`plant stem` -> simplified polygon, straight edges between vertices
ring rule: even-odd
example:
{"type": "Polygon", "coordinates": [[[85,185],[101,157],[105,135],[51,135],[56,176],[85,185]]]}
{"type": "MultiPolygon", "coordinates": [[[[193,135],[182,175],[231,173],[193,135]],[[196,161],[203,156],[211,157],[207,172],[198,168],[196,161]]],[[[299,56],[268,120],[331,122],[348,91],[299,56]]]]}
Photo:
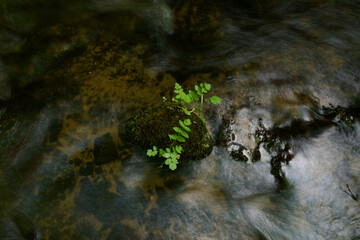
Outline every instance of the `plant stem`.
{"type": "Polygon", "coordinates": [[[201,107],[200,109],[202,112],[203,108],[203,95],[201,95],[201,107]]]}

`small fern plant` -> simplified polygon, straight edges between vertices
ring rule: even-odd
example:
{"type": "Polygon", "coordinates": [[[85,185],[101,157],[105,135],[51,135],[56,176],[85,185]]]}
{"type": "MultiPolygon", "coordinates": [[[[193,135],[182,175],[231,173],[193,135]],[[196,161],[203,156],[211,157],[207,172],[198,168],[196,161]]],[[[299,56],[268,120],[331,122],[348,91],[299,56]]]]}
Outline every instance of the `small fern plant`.
{"type": "Polygon", "coordinates": [[[202,116],[204,103],[209,101],[214,104],[219,104],[221,101],[219,97],[217,96],[213,96],[207,99],[203,96],[211,90],[211,84],[207,83],[200,83],[200,85],[195,85],[194,90],[196,91],[190,90],[189,89],[188,94],[185,93],[181,85],[177,83],[175,83],[175,88],[174,93],[176,93],[176,96],[172,98],[172,102],[173,101],[181,104],[179,106],[183,112],[187,115],[189,115],[194,112],[194,113],[198,115],[203,122],[205,122],[205,120],[202,116]],[[198,105],[194,107],[192,107],[197,101],[198,105]],[[190,108],[191,110],[188,109],[190,108]]]}
{"type": "MultiPolygon", "coordinates": [[[[196,114],[205,124],[205,120],[203,117],[203,109],[204,103],[209,101],[214,104],[219,104],[221,101],[219,97],[213,96],[207,99],[203,96],[211,90],[211,84],[205,83],[201,83],[199,86],[195,84],[194,90],[196,91],[189,90],[187,94],[184,91],[181,85],[175,82],[175,88],[174,92],[176,95],[172,99],[172,101],[178,103],[178,107],[187,115],[196,114]],[[192,107],[195,103],[198,103],[196,107],[192,107]]],[[[172,171],[176,169],[183,150],[182,146],[180,144],[185,142],[189,137],[191,121],[190,119],[186,119],[183,121],[179,119],[179,126],[172,127],[175,133],[171,134],[169,133],[168,135],[172,142],[170,146],[164,149],[160,148],[159,150],[155,145],[152,149],[147,149],[147,156],[153,157],[158,156],[165,159],[163,163],[159,167],[163,167],[164,164],[169,166],[172,171]]],[[[167,97],[163,97],[163,102],[167,101],[167,97]]]]}

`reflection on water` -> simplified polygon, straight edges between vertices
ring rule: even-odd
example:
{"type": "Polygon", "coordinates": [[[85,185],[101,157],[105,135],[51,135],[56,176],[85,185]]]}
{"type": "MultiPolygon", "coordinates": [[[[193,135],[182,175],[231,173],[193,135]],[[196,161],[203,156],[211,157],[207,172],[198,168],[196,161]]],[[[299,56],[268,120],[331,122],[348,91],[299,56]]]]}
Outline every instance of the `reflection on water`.
{"type": "Polygon", "coordinates": [[[39,0],[30,2],[5,0],[0,5],[0,171],[0,235],[5,239],[353,239],[360,238],[360,204],[345,192],[347,183],[354,194],[360,194],[359,140],[360,136],[359,113],[350,109],[359,109],[360,2],[356,1],[241,1],[180,1],[165,0],[58,1],[47,3],[39,0]],[[130,146],[122,136],[124,124],[129,117],[146,108],[160,103],[162,95],[169,98],[175,82],[181,82],[186,89],[200,82],[211,82],[214,94],[222,98],[222,105],[209,107],[206,112],[209,130],[217,143],[211,155],[200,161],[193,161],[174,172],[159,168],[136,146],[130,146]],[[280,165],[288,184],[286,188],[279,187],[274,178],[272,160],[286,147],[294,157],[289,163],[280,165]],[[290,129],[288,135],[264,141],[259,146],[259,161],[254,161],[257,144],[257,132],[264,129],[290,129]],[[236,161],[230,151],[244,148],[247,162],[236,161]],[[326,111],[330,105],[345,107],[332,115],[326,111]],[[300,134],[295,123],[312,123],[300,134]]]}

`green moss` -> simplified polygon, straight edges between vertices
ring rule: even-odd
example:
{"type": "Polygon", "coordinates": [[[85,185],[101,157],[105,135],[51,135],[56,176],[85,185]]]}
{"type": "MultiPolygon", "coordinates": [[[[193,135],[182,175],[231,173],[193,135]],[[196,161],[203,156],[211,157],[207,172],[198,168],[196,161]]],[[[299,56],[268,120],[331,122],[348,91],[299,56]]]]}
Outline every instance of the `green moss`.
{"type": "Polygon", "coordinates": [[[185,115],[176,105],[165,105],[149,109],[135,116],[128,121],[126,125],[126,134],[128,139],[133,143],[137,144],[145,149],[149,149],[156,145],[159,148],[165,148],[171,145],[172,141],[168,136],[175,133],[172,127],[179,126],[179,120],[190,119],[192,123],[189,127],[191,131],[188,138],[185,143],[176,143],[184,148],[179,161],[182,162],[192,160],[196,160],[204,158],[211,153],[214,143],[205,125],[197,115],[193,114],[189,116],[185,115]]]}

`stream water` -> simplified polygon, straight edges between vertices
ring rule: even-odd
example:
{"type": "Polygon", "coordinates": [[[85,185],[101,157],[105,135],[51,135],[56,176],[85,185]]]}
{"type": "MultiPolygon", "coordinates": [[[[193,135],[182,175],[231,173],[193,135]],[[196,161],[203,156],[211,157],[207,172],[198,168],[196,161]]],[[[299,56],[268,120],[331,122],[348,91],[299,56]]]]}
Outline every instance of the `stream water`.
{"type": "Polygon", "coordinates": [[[240,0],[209,1],[141,0],[71,0],[41,1],[1,0],[0,8],[0,239],[276,239],[360,239],[360,124],[358,116],[360,83],[360,1],[356,0],[240,0]],[[159,166],[146,156],[145,150],[127,143],[121,134],[127,119],[147,108],[162,103],[162,95],[170,99],[176,81],[188,90],[201,82],[212,83],[211,93],[223,99],[221,105],[208,105],[205,112],[208,128],[217,145],[206,159],[190,162],[173,172],[159,166]],[[290,129],[289,137],[271,137],[259,145],[260,161],[252,161],[252,151],[257,147],[256,134],[263,129],[269,132],[273,129],[290,129]],[[288,164],[281,163],[281,172],[287,187],[281,186],[273,171],[273,159],[285,148],[292,157],[288,164]],[[248,161],[240,161],[233,153],[243,148],[248,161]],[[294,122],[299,122],[309,126],[299,131],[294,122]],[[336,115],[323,114],[332,108],[336,115]],[[268,147],[270,142],[279,147],[268,147]]]}

